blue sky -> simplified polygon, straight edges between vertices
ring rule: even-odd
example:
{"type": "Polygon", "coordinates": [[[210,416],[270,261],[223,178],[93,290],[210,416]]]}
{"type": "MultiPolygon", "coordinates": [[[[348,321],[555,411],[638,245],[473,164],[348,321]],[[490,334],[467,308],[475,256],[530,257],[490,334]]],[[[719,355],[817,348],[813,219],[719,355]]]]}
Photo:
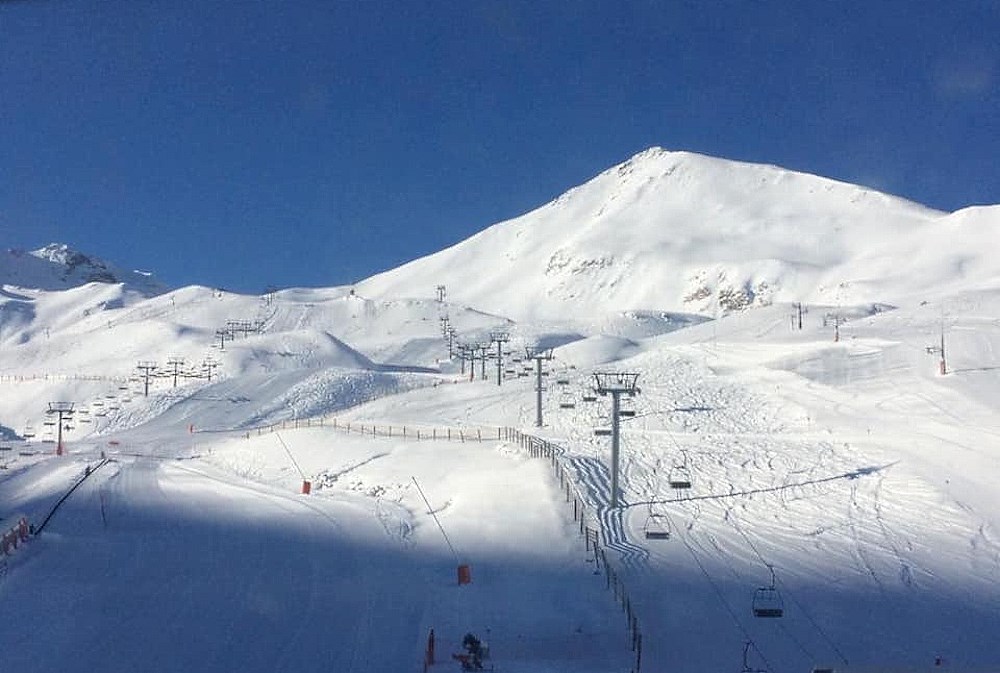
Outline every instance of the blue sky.
{"type": "Polygon", "coordinates": [[[994,1],[728,1],[654,2],[300,1],[292,2],[145,0],[137,2],[0,2],[0,246],[34,248],[56,240],[121,264],[152,270],[170,285],[197,283],[256,293],[266,287],[343,285],[450,245],[494,223],[524,213],[650,145],[690,150],[722,157],[775,164],[870,186],[945,210],[1000,201],[1000,4],[994,1]]]}

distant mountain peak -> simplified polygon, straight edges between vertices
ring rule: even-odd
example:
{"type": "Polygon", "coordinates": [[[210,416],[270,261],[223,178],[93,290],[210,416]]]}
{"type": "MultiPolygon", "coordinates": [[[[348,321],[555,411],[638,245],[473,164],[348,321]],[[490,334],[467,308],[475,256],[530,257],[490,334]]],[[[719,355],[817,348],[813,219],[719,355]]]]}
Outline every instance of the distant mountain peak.
{"type": "Polygon", "coordinates": [[[359,288],[369,296],[411,296],[415,289],[432,283],[447,285],[453,299],[495,314],[524,320],[614,313],[629,310],[655,310],[712,316],[777,302],[856,303],[891,302],[947,284],[980,282],[999,273],[991,252],[1000,238],[995,211],[951,215],[871,188],[767,164],[752,163],[651,146],[535,210],[494,225],[449,248],[360,282],[359,288]]]}
{"type": "Polygon", "coordinates": [[[141,271],[126,271],[95,256],[83,253],[64,243],[51,243],[34,251],[8,249],[0,258],[0,283],[27,288],[47,290],[62,290],[94,282],[109,284],[123,283],[129,288],[150,296],[163,293],[169,289],[149,272],[141,271]]]}

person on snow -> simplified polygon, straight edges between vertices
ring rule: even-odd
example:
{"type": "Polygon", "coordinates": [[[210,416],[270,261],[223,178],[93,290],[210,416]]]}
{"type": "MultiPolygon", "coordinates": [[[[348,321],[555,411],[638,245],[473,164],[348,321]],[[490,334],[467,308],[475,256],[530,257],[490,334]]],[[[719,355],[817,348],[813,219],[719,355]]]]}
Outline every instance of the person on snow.
{"type": "Polygon", "coordinates": [[[470,632],[463,637],[462,645],[468,654],[468,659],[463,661],[463,670],[483,670],[482,660],[483,656],[482,644],[479,638],[470,632]]]}

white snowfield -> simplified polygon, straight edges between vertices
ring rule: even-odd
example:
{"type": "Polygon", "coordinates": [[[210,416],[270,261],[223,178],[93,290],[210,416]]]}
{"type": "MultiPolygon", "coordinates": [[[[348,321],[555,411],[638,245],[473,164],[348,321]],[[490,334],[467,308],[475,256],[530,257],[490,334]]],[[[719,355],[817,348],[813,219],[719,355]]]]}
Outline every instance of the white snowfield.
{"type": "Polygon", "coordinates": [[[999,671],[1000,648],[1000,273],[991,256],[1000,224],[995,206],[947,215],[860,188],[784,171],[653,149],[543,208],[440,253],[349,288],[293,289],[253,298],[194,286],[150,297],[122,285],[89,284],[60,292],[3,285],[0,304],[0,525],[24,513],[37,528],[74,484],[80,483],[37,534],[0,561],[4,671],[423,671],[428,634],[434,629],[437,659],[427,670],[456,671],[464,633],[487,640],[494,670],[526,673],[764,671],[999,671]],[[611,427],[610,398],[593,394],[593,372],[638,373],[638,394],[621,400],[621,507],[610,507],[610,438],[593,432],[611,427]],[[491,332],[508,332],[510,353],[498,370],[449,358],[439,319],[445,313],[463,343],[489,342],[491,332]],[[542,428],[535,428],[535,391],[522,350],[537,343],[554,349],[546,370],[542,428]],[[62,456],[55,456],[49,402],[74,402],[62,456]],[[511,432],[533,433],[559,447],[556,461],[532,456],[511,432]],[[599,555],[582,538],[573,500],[599,538],[599,555]],[[755,617],[766,593],[782,617],[755,617]],[[147,397],[139,363],[154,364],[147,397]],[[470,567],[472,583],[457,584],[461,565],[470,567]],[[943,328],[947,374],[938,366],[943,328]],[[801,331],[793,301],[803,301],[801,331]]]}

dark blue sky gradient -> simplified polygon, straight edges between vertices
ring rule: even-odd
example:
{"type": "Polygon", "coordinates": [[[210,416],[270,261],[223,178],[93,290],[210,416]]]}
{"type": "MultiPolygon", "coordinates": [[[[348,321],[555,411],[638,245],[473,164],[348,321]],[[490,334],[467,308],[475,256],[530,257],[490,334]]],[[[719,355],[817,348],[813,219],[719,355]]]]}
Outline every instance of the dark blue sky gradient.
{"type": "Polygon", "coordinates": [[[867,185],[946,210],[1000,201],[1000,2],[905,1],[481,2],[353,1],[293,2],[143,0],[126,2],[0,2],[0,246],[34,248],[56,240],[123,264],[152,270],[170,284],[200,283],[257,293],[265,286],[322,286],[348,283],[457,242],[492,223],[522,214],[652,144],[783,166],[867,185]]]}

